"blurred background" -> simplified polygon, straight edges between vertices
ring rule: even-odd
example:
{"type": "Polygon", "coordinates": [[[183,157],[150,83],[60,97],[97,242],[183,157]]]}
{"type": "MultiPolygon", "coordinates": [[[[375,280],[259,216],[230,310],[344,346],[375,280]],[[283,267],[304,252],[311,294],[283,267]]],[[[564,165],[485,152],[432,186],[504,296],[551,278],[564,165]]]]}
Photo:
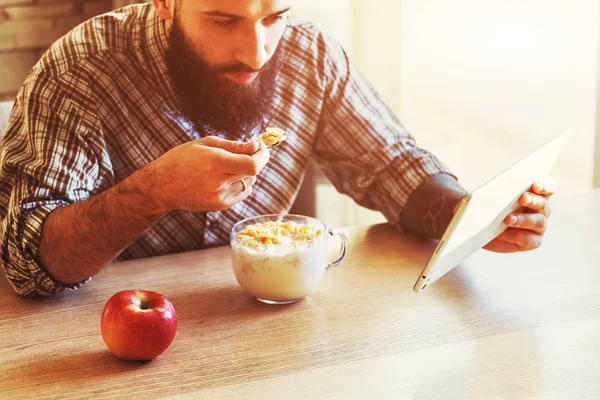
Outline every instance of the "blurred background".
{"type": "MultiPolygon", "coordinates": [[[[453,170],[467,190],[475,188],[564,129],[572,128],[574,136],[551,174],[558,181],[560,194],[584,192],[600,185],[600,106],[599,97],[600,2],[596,0],[452,0],[295,0],[295,12],[313,19],[343,44],[355,65],[366,76],[421,146],[434,152],[453,170]]],[[[0,0],[0,101],[10,101],[0,107],[0,127],[5,126],[9,104],[31,67],[50,44],[85,19],[132,2],[121,0],[0,0]]],[[[330,226],[344,226],[385,221],[380,214],[355,205],[350,199],[337,193],[316,167],[312,166],[293,211],[316,216],[330,226]]]]}

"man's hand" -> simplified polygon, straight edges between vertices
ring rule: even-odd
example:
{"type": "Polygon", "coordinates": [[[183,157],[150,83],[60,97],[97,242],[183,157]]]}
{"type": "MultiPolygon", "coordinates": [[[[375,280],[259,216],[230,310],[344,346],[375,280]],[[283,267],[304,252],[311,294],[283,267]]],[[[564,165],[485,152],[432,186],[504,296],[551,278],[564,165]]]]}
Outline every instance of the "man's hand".
{"type": "Polygon", "coordinates": [[[181,210],[196,212],[219,211],[227,209],[248,197],[252,191],[252,186],[256,181],[256,177],[269,160],[269,152],[264,144],[234,142],[211,136],[175,147],[155,161],[152,167],[155,190],[153,194],[164,211],[181,210]]]}
{"type": "Polygon", "coordinates": [[[545,181],[539,181],[533,184],[530,191],[528,191],[521,196],[519,200],[520,205],[525,208],[525,212],[518,212],[510,214],[505,218],[505,223],[509,228],[485,246],[483,247],[490,251],[502,253],[508,253],[532,250],[541,246],[547,226],[547,220],[551,213],[549,203],[549,199],[556,191],[556,182],[550,179],[545,181]]]}

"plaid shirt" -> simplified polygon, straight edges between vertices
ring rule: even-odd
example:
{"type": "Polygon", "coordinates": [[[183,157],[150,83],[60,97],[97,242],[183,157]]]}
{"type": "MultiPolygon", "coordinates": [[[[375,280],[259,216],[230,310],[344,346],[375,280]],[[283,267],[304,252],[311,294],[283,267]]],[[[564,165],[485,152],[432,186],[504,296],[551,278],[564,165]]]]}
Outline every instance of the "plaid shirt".
{"type": "MultiPolygon", "coordinates": [[[[65,285],[54,280],[35,260],[44,220],[54,209],[85,200],[109,188],[177,145],[200,138],[190,125],[176,115],[175,98],[166,73],[165,53],[167,40],[164,25],[150,4],[130,6],[96,17],[82,24],[54,44],[34,67],[18,94],[0,152],[0,263],[15,291],[23,296],[48,295],[68,289],[76,289],[89,280],[73,285],[65,285]]],[[[381,212],[393,225],[399,225],[401,211],[411,193],[429,176],[447,170],[433,155],[417,147],[413,139],[368,83],[352,65],[340,45],[310,22],[291,15],[282,42],[284,57],[276,85],[276,95],[266,123],[286,129],[288,139],[285,145],[272,149],[270,162],[261,173],[250,198],[223,212],[192,213],[175,211],[166,215],[120,254],[119,260],[160,255],[228,244],[231,225],[242,219],[259,214],[282,213],[289,210],[299,189],[310,157],[315,159],[338,191],[352,197],[358,204],[381,212]]]]}

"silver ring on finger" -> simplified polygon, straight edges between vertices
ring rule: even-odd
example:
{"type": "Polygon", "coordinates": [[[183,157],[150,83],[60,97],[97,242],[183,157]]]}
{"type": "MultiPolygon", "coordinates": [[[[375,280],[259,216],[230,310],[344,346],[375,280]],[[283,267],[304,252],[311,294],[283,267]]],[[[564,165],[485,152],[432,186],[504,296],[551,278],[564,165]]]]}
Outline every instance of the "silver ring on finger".
{"type": "Polygon", "coordinates": [[[245,192],[248,188],[248,184],[246,183],[246,179],[244,178],[240,180],[240,181],[242,185],[242,191],[240,192],[245,192]]]}

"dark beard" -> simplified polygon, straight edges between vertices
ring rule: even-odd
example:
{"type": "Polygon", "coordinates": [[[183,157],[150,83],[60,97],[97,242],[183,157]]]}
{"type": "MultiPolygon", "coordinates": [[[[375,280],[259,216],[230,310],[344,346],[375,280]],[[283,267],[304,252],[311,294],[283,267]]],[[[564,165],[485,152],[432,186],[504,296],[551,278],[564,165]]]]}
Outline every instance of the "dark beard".
{"type": "Polygon", "coordinates": [[[178,103],[179,111],[194,127],[201,136],[212,134],[235,140],[245,140],[251,137],[254,129],[264,129],[263,125],[267,111],[271,106],[275,93],[275,83],[281,55],[281,45],[275,52],[270,60],[262,67],[258,76],[249,85],[237,84],[220,75],[225,72],[254,72],[251,68],[241,62],[212,66],[202,56],[195,54],[181,29],[180,22],[176,11],[168,41],[166,56],[168,74],[178,103]]]}

